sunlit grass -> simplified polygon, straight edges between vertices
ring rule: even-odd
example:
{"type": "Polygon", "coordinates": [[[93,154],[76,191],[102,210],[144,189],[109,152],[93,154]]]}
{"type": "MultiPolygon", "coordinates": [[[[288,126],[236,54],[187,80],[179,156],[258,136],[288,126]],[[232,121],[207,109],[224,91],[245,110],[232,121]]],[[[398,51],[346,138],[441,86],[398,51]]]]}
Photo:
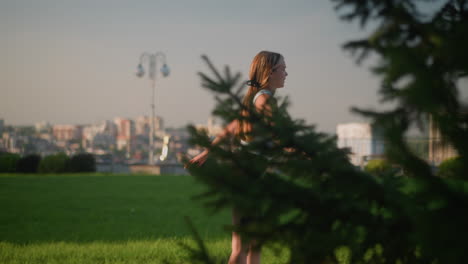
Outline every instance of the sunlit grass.
{"type": "MultiPolygon", "coordinates": [[[[187,252],[180,247],[180,243],[194,244],[191,233],[184,220],[185,215],[189,217],[206,243],[211,254],[219,259],[227,259],[230,252],[230,233],[223,228],[230,223],[230,212],[226,210],[213,215],[203,207],[200,202],[192,199],[193,196],[202,192],[203,187],[190,176],[167,175],[163,176],[87,174],[71,175],[16,175],[2,174],[0,178],[0,207],[2,211],[0,215],[0,263],[165,263],[191,263],[186,260],[187,252]]],[[[285,263],[285,254],[277,257],[272,249],[265,249],[263,255],[265,263],[285,263]]]]}
{"type": "MultiPolygon", "coordinates": [[[[20,245],[9,243],[0,243],[0,259],[1,263],[95,263],[162,263],[167,260],[170,263],[191,263],[187,261],[188,253],[179,246],[179,243],[185,243],[194,244],[192,240],[188,238],[163,238],[165,239],[130,241],[124,242],[90,242],[86,243],[66,242],[51,242],[35,244],[20,245]]],[[[228,259],[226,255],[230,247],[229,240],[222,240],[208,241],[207,245],[214,256],[228,259]]]]}
{"type": "Polygon", "coordinates": [[[226,211],[212,216],[200,203],[191,198],[202,191],[202,187],[189,176],[158,176],[74,175],[5,175],[0,177],[0,205],[2,209],[0,220],[0,235],[1,241],[20,243],[60,241],[76,242],[146,240],[173,237],[182,237],[190,235],[183,216],[190,217],[203,236],[209,238],[226,236],[222,226],[230,223],[230,214],[226,211]]]}

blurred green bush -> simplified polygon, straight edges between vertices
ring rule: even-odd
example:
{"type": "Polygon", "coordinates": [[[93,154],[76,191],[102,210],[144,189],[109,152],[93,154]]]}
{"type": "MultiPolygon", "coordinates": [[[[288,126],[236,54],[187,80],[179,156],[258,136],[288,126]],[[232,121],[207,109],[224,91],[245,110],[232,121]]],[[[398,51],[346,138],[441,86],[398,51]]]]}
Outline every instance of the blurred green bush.
{"type": "Polygon", "coordinates": [[[20,159],[20,155],[12,153],[4,153],[0,154],[0,173],[9,173],[16,172],[17,168],[17,164],[20,159]]]}
{"type": "Polygon", "coordinates": [[[59,154],[55,154],[49,155],[45,157],[40,161],[38,171],[40,173],[63,173],[69,171],[67,170],[69,165],[70,159],[65,153],[57,153],[59,154]]]}
{"type": "Polygon", "coordinates": [[[16,172],[23,173],[37,173],[41,159],[41,156],[37,154],[31,154],[20,158],[17,164],[17,168],[16,172]]]}
{"type": "Polygon", "coordinates": [[[365,171],[373,175],[381,175],[389,173],[395,171],[390,162],[384,159],[373,159],[368,162],[364,168],[364,172],[365,171]]]}
{"type": "Polygon", "coordinates": [[[94,155],[93,155],[89,153],[81,153],[73,156],[71,158],[68,165],[68,171],[71,172],[95,172],[96,170],[96,161],[94,155]]]}
{"type": "Polygon", "coordinates": [[[439,165],[437,173],[437,176],[444,178],[459,179],[468,179],[468,175],[463,175],[462,164],[463,166],[461,159],[458,157],[454,157],[445,160],[439,165]]]}

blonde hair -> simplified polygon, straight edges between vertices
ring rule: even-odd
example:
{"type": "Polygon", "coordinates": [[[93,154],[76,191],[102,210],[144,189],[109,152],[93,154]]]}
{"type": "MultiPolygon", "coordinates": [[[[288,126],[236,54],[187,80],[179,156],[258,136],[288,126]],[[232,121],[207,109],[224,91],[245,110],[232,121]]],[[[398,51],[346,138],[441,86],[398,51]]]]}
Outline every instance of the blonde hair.
{"type": "Polygon", "coordinates": [[[251,64],[250,68],[249,77],[250,85],[247,92],[244,97],[242,103],[244,108],[241,112],[242,117],[239,121],[238,132],[238,137],[243,140],[250,140],[249,134],[252,130],[252,124],[247,120],[250,112],[255,109],[253,102],[253,99],[257,92],[263,89],[267,88],[269,81],[270,75],[273,71],[275,66],[281,61],[282,55],[278,53],[267,51],[260,51],[254,58],[251,64]]]}

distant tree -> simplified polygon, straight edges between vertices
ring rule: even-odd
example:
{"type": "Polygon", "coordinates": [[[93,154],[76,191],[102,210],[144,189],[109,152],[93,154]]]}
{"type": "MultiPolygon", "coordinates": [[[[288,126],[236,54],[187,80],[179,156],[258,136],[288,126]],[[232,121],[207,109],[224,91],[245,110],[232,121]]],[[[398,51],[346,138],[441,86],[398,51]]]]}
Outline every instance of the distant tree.
{"type": "Polygon", "coordinates": [[[49,155],[45,157],[40,161],[39,166],[39,170],[38,168],[39,173],[63,173],[67,172],[68,167],[70,158],[64,153],[57,153],[59,154],[55,154],[49,155]]]}
{"type": "Polygon", "coordinates": [[[12,153],[4,153],[0,154],[0,173],[12,173],[16,172],[17,168],[17,164],[20,159],[20,155],[12,153]]]}
{"type": "Polygon", "coordinates": [[[96,161],[94,155],[93,155],[89,153],[81,153],[73,156],[71,158],[68,164],[68,171],[71,172],[95,172],[96,170],[96,161]]]}
{"type": "MultiPolygon", "coordinates": [[[[191,174],[206,184],[208,191],[201,196],[213,210],[236,207],[251,219],[248,224],[231,227],[247,238],[254,238],[261,244],[276,242],[290,250],[289,263],[463,263],[465,259],[468,213],[462,208],[468,208],[468,192],[457,183],[435,176],[427,162],[414,154],[403,137],[411,125],[423,123],[431,115],[442,135],[457,151],[462,165],[457,174],[468,175],[468,119],[462,112],[463,104],[459,98],[459,80],[468,76],[468,2],[463,0],[443,1],[439,8],[429,15],[421,10],[435,10],[430,1],[390,0],[333,0],[346,21],[359,20],[363,27],[372,21],[373,31],[364,39],[348,42],[343,48],[354,52],[359,63],[371,53],[380,59],[372,71],[382,79],[380,91],[382,102],[392,102],[393,109],[380,112],[355,108],[355,112],[370,118],[375,125],[382,128],[386,143],[386,158],[403,169],[408,177],[396,177],[390,174],[383,177],[375,177],[355,169],[348,160],[346,151],[338,149],[334,137],[320,133],[301,120],[293,120],[287,113],[288,99],[279,100],[271,118],[264,119],[254,113],[247,117],[239,116],[243,86],[240,82],[240,74],[232,74],[227,66],[222,73],[204,56],[212,75],[201,74],[202,86],[215,93],[218,104],[213,113],[228,122],[234,119],[248,118],[256,127],[253,137],[258,140],[247,146],[228,140],[213,147],[207,135],[191,126],[192,143],[210,149],[210,159],[201,167],[190,167],[191,174]],[[284,148],[294,148],[294,153],[284,152],[284,148]],[[266,144],[274,138],[274,146],[266,144]]],[[[204,248],[202,240],[198,239],[201,250],[193,252],[194,262],[215,263],[204,248]]]]}
{"type": "Polygon", "coordinates": [[[17,167],[17,172],[22,173],[37,173],[38,171],[39,164],[41,160],[41,156],[37,154],[31,154],[23,157],[18,160],[17,167]]]}

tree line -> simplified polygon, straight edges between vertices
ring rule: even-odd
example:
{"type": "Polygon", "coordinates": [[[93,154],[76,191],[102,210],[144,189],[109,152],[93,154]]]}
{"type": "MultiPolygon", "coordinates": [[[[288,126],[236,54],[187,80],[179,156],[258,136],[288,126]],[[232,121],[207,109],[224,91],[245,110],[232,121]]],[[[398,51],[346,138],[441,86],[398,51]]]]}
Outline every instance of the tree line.
{"type": "Polygon", "coordinates": [[[87,153],[82,153],[76,154],[70,157],[64,153],[60,153],[48,155],[42,158],[39,154],[30,154],[23,156],[13,153],[8,153],[0,153],[0,173],[68,173],[91,172],[96,172],[96,161],[94,155],[87,153]]]}

